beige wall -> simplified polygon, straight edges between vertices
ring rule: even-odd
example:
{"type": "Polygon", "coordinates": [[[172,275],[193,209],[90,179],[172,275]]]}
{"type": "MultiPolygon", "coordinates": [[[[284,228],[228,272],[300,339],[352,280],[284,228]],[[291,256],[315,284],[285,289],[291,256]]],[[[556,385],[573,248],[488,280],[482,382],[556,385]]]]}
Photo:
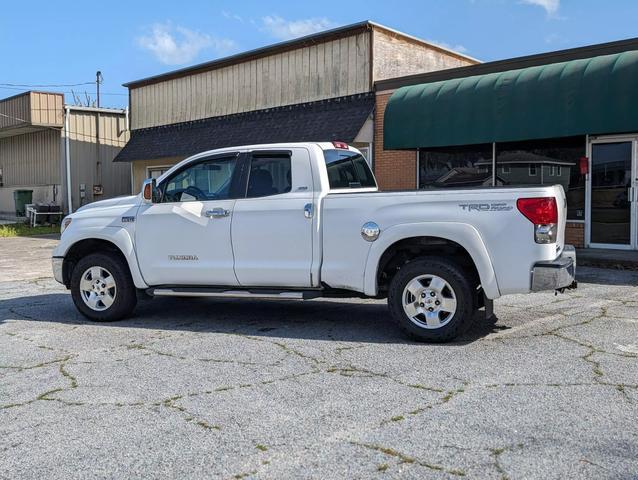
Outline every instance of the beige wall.
{"type": "Polygon", "coordinates": [[[475,64],[478,62],[462,55],[454,53],[400,34],[382,29],[376,28],[373,31],[373,46],[374,54],[373,77],[375,82],[380,80],[464,66],[475,64]]]}
{"type": "Polygon", "coordinates": [[[60,204],[62,188],[58,183],[54,185],[38,186],[31,185],[23,187],[0,187],[0,214],[5,214],[11,216],[15,216],[15,204],[13,194],[14,190],[20,190],[24,189],[33,191],[32,196],[32,203],[53,203],[60,204]]]}
{"type": "Polygon", "coordinates": [[[130,165],[125,163],[114,163],[113,159],[129,139],[129,133],[126,129],[125,115],[121,112],[109,112],[71,108],[69,119],[69,133],[70,145],[72,198],[74,210],[80,206],[90,202],[131,193],[130,165]],[[103,195],[93,195],[93,185],[102,185],[104,191],[103,195]],[[85,198],[80,198],[80,184],[85,184],[85,198]]]}
{"type": "Polygon", "coordinates": [[[137,129],[247,111],[311,101],[371,91],[370,72],[370,32],[363,32],[355,35],[252,60],[242,63],[130,89],[132,129],[137,129]]]}
{"type": "Polygon", "coordinates": [[[60,169],[61,141],[61,131],[57,129],[45,129],[40,131],[0,139],[0,167],[3,173],[3,183],[5,187],[32,185],[45,185],[61,183],[60,169]]]}
{"type": "MultiPolygon", "coordinates": [[[[133,166],[133,179],[134,193],[141,191],[141,186],[143,181],[148,178],[147,172],[147,168],[152,167],[172,166],[187,157],[166,157],[168,158],[163,158],[148,160],[140,160],[132,162],[133,166]]],[[[122,163],[130,168],[130,164],[127,162],[122,163]]]]}
{"type": "MultiPolygon", "coordinates": [[[[8,98],[0,101],[0,114],[0,130],[11,130],[19,127],[30,126],[45,126],[62,127],[63,121],[63,95],[61,94],[42,92],[26,92],[26,93],[8,98]]],[[[0,136],[4,136],[7,132],[0,132],[0,136]]]]}
{"type": "MultiPolygon", "coordinates": [[[[72,107],[69,116],[69,146],[71,165],[72,200],[74,209],[92,201],[128,194],[131,192],[130,164],[114,163],[113,159],[129,139],[124,112],[72,107]],[[103,185],[103,195],[93,195],[93,185],[103,185]],[[80,183],[85,185],[85,198],[80,197],[80,183]]],[[[17,188],[34,190],[33,203],[54,202],[63,206],[67,212],[65,145],[65,130],[56,128],[43,128],[39,131],[0,138],[0,166],[2,170],[4,187],[0,188],[0,212],[10,212],[14,210],[13,191],[17,188]]]]}

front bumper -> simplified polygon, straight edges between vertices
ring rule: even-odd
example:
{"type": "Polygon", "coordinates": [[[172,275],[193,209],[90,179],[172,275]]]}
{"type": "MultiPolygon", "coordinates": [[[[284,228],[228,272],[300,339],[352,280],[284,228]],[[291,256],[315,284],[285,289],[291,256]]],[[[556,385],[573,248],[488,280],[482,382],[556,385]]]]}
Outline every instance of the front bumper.
{"type": "Polygon", "coordinates": [[[575,248],[570,245],[565,245],[561,254],[558,258],[552,261],[536,263],[532,269],[532,285],[531,290],[535,292],[551,290],[560,290],[568,288],[576,288],[575,276],[576,270],[576,255],[575,248]]]}
{"type": "Polygon", "coordinates": [[[52,265],[53,275],[56,281],[60,283],[64,284],[63,273],[63,265],[64,257],[52,257],[52,265]]]}

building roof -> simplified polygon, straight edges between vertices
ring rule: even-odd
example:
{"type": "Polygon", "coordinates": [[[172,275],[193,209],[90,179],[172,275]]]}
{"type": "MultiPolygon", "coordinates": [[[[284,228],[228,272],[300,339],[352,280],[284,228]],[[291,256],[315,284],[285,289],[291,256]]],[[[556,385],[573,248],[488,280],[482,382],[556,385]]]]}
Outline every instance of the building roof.
{"type": "Polygon", "coordinates": [[[373,29],[380,29],[442,51],[455,56],[477,62],[478,60],[458,52],[404,33],[372,21],[368,20],[332,29],[247,51],[226,57],[149,77],[124,83],[123,87],[134,88],[167,80],[194,74],[248,61],[254,59],[299,48],[353,35],[357,33],[373,29]]]}
{"type": "Polygon", "coordinates": [[[352,142],[373,110],[375,101],[373,93],[368,93],[273,108],[143,129],[132,130],[130,140],[114,160],[120,162],[148,159],[172,157],[184,157],[209,150],[226,147],[261,143],[341,141],[352,142]]]}
{"type": "Polygon", "coordinates": [[[569,61],[589,58],[597,56],[620,53],[632,50],[638,50],[638,37],[623,40],[574,48],[495,61],[419,74],[376,81],[375,86],[376,91],[394,90],[404,86],[414,85],[487,74],[569,61]]]}

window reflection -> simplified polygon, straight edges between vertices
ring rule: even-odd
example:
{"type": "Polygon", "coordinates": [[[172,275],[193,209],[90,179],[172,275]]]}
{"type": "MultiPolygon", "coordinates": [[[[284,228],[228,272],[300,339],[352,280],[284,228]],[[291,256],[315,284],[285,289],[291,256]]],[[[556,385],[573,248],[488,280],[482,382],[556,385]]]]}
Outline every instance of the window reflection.
{"type": "Polygon", "coordinates": [[[481,145],[430,149],[423,149],[419,151],[419,189],[482,186],[492,186],[492,147],[490,143],[481,145]]]}
{"type": "Polygon", "coordinates": [[[580,158],[586,155],[586,140],[584,136],[557,139],[547,139],[521,142],[501,143],[496,144],[497,154],[494,176],[492,169],[492,144],[487,144],[429,149],[420,149],[419,154],[419,180],[418,184],[420,189],[435,188],[471,187],[497,185],[562,185],[566,193],[568,205],[568,219],[573,220],[585,220],[585,177],[581,175],[579,166],[580,158]]]}
{"type": "Polygon", "coordinates": [[[497,153],[496,162],[499,181],[504,185],[562,185],[566,193],[568,206],[568,218],[574,220],[585,220],[585,177],[580,173],[579,164],[580,158],[586,155],[586,141],[584,136],[557,139],[548,139],[497,144],[497,153]]]}

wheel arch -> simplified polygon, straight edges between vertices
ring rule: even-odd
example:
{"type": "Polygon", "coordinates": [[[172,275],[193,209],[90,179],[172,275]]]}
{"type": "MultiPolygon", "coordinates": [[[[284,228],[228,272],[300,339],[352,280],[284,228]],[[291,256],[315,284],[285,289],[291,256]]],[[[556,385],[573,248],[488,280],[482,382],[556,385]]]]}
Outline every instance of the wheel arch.
{"type": "Polygon", "coordinates": [[[138,266],[133,243],[128,232],[123,229],[119,229],[108,236],[100,232],[94,232],[85,236],[74,238],[69,242],[64,252],[63,269],[63,280],[65,285],[69,288],[73,267],[79,259],[90,253],[105,252],[103,251],[111,252],[119,256],[126,264],[130,272],[134,283],[137,288],[147,288],[148,286],[144,281],[138,266]]]}
{"type": "Polygon", "coordinates": [[[493,299],[500,296],[496,277],[489,254],[478,232],[471,225],[454,223],[439,222],[423,224],[404,224],[395,226],[381,232],[378,240],[374,242],[369,253],[364,274],[364,290],[367,295],[374,296],[383,295],[393,275],[388,275],[388,268],[398,270],[402,264],[414,258],[427,255],[453,256],[459,263],[475,272],[477,285],[481,285],[487,297],[493,299]]]}

